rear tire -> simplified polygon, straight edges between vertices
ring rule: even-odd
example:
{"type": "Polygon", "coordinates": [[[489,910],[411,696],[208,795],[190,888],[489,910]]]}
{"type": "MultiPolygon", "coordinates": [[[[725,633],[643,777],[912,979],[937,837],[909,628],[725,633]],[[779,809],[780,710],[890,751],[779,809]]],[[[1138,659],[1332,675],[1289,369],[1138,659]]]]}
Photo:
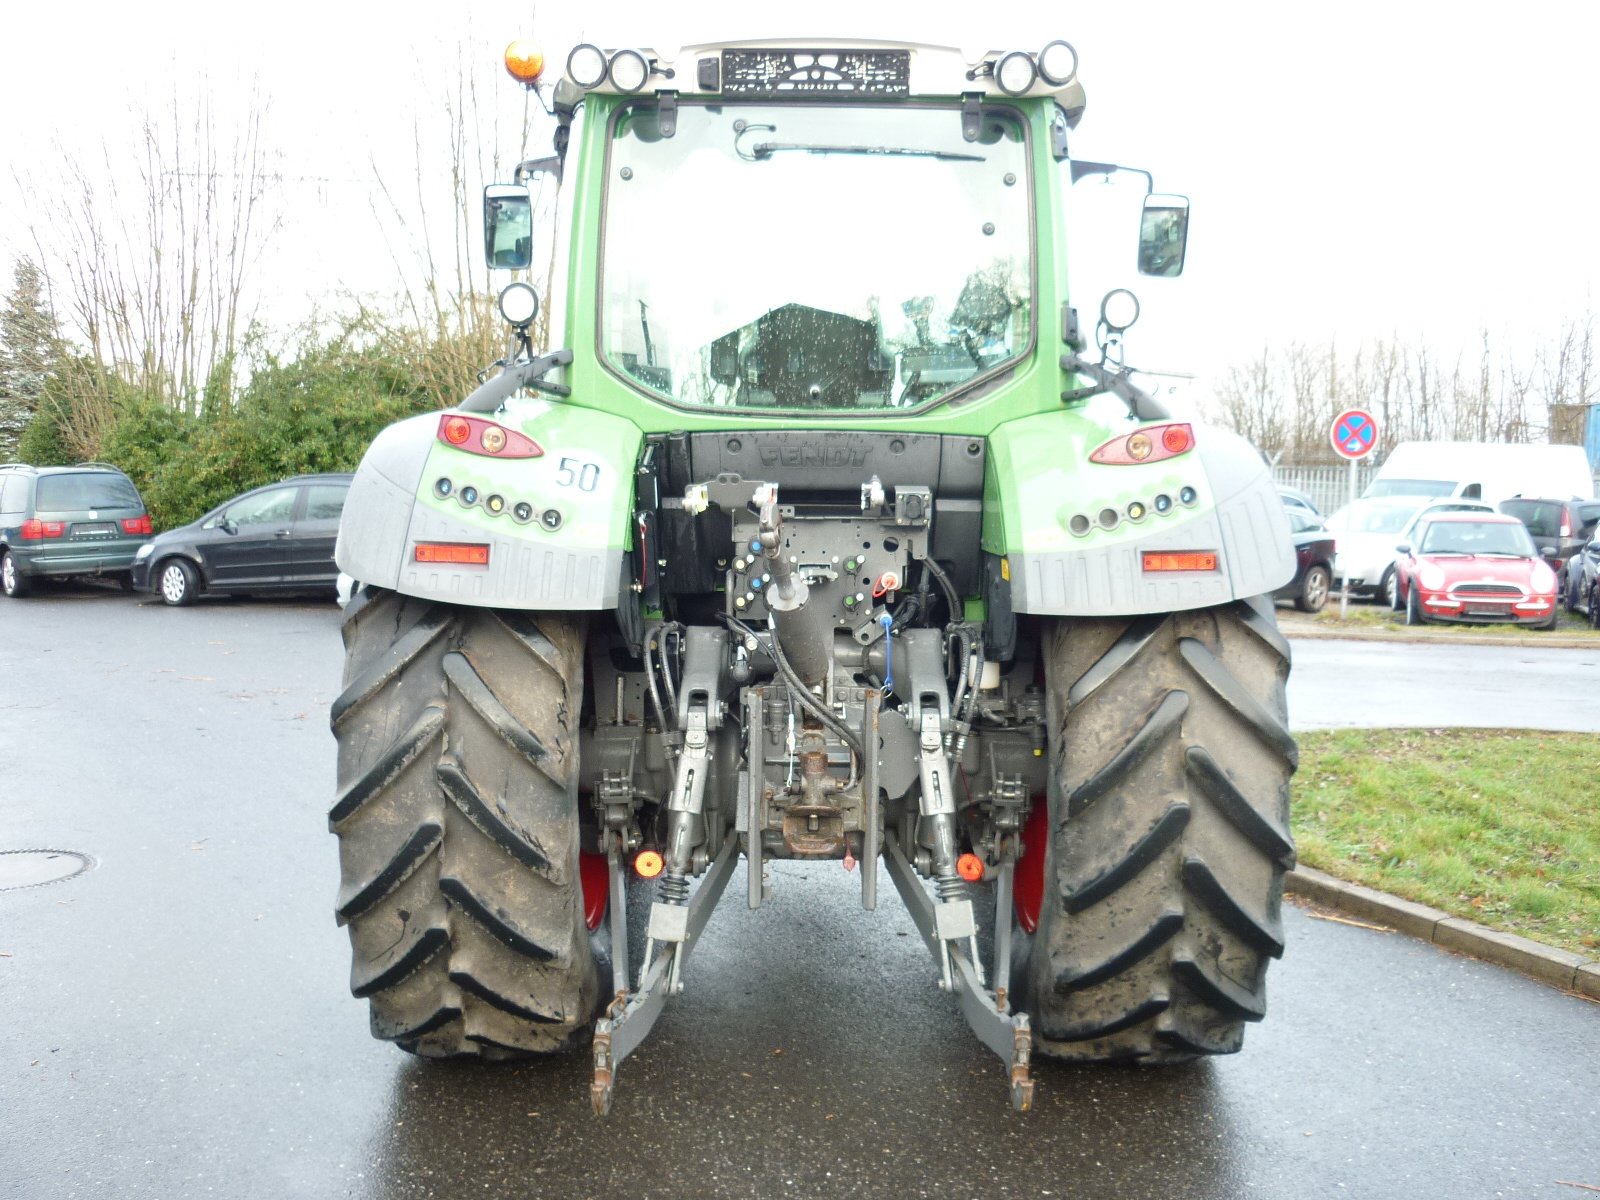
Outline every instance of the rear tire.
{"type": "Polygon", "coordinates": [[[17,569],[13,555],[8,551],[0,551],[0,588],[7,597],[20,599],[28,596],[32,589],[32,581],[17,569]]]}
{"type": "Polygon", "coordinates": [[[1079,619],[1049,623],[1044,632],[1051,767],[1045,897],[1021,982],[1040,1054],[1062,1060],[1167,1063],[1240,1049],[1245,1024],[1265,1014],[1264,974],[1269,959],[1282,954],[1281,903],[1284,875],[1295,859],[1288,823],[1288,781],[1298,757],[1286,723],[1285,687],[1290,655],[1267,599],[1123,620],[1079,619]]]}
{"type": "Polygon", "coordinates": [[[1317,565],[1309,569],[1303,581],[1300,595],[1295,599],[1295,605],[1300,611],[1312,614],[1320,612],[1327,602],[1331,588],[1331,575],[1327,568],[1317,565]]]}
{"type": "Polygon", "coordinates": [[[1588,599],[1588,617],[1591,627],[1600,630],[1600,577],[1590,587],[1588,599]]]}
{"type": "Polygon", "coordinates": [[[577,724],[581,701],[585,624],[582,614],[535,614],[466,608],[417,600],[368,587],[351,601],[345,613],[345,688],[331,710],[338,749],[338,794],[329,823],[340,839],[342,881],[335,915],[351,929],[353,994],[370,999],[372,1033],[420,1056],[513,1058],[565,1049],[584,1034],[602,999],[584,916],[580,873],[577,724]]]}
{"type": "Polygon", "coordinates": [[[1405,625],[1410,626],[1419,626],[1425,622],[1418,598],[1417,585],[1414,583],[1407,593],[1405,609],[1405,625]]]}

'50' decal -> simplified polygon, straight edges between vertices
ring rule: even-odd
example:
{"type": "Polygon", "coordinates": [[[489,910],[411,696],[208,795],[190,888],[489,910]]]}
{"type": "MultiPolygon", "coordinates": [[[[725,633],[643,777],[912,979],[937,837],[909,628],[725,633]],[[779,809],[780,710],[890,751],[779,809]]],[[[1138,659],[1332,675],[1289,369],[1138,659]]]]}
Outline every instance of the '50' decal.
{"type": "Polygon", "coordinates": [[[601,477],[601,468],[599,464],[566,455],[558,460],[556,484],[561,487],[572,488],[585,492],[595,492],[601,477]]]}

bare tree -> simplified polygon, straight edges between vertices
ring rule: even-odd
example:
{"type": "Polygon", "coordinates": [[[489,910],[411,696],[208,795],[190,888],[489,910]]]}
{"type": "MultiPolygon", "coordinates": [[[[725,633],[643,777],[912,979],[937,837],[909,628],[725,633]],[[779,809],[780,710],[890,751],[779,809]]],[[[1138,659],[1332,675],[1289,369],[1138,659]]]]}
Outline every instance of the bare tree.
{"type": "Polygon", "coordinates": [[[167,111],[143,115],[132,154],[107,141],[93,165],[67,155],[64,183],[33,190],[72,197],[32,232],[42,258],[55,264],[49,275],[68,330],[86,345],[93,369],[73,372],[74,419],[84,427],[75,438],[91,454],[114,413],[114,380],[184,411],[197,412],[208,397],[226,403],[240,339],[252,313],[249,278],[277,223],[267,212],[272,155],[263,143],[261,102],[253,97],[244,123],[230,137],[221,136],[208,98],[189,108],[175,95],[167,111]]]}

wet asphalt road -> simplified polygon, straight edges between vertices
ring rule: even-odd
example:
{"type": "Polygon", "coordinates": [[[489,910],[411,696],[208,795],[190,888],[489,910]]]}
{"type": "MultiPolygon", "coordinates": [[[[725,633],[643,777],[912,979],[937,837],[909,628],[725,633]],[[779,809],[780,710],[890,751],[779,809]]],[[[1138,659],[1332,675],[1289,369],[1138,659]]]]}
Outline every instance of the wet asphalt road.
{"type": "MultiPolygon", "coordinates": [[[[621,1072],[612,1117],[590,1115],[584,1057],[511,1067],[422,1063],[368,1037],[364,1006],[346,993],[347,942],[330,915],[338,869],[325,817],[334,771],[325,711],[339,684],[338,610],[325,604],[221,602],[179,612],[83,587],[0,609],[0,849],[55,847],[92,854],[95,868],[69,881],[0,893],[0,1195],[22,1197],[826,1196],[1349,1197],[1576,1197],[1572,1182],[1600,1188],[1600,1007],[1410,939],[1288,912],[1289,953],[1271,974],[1271,1012],[1237,1056],[1160,1072],[1039,1066],[1036,1111],[1023,1118],[1008,1109],[1001,1065],[967,1033],[891,888],[874,915],[858,910],[855,878],[834,867],[777,865],[771,905],[749,913],[737,874],[689,971],[688,988],[621,1072]]],[[[1301,643],[1295,705],[1319,704],[1329,643],[1301,643]]]]}

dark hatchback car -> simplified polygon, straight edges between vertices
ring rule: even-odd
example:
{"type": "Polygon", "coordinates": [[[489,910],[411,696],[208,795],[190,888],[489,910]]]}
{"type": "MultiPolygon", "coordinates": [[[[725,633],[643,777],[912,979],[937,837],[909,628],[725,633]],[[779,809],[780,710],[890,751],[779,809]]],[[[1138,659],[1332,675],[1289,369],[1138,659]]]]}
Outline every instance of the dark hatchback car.
{"type": "Polygon", "coordinates": [[[234,498],[190,524],[160,534],[140,548],[132,570],[134,588],[156,592],[170,606],[188,605],[201,593],[224,594],[335,590],[338,572],[333,560],[340,519],[352,476],[347,474],[304,475],[261,487],[234,498]]]}
{"type": "Polygon", "coordinates": [[[68,467],[36,467],[23,464],[0,465],[0,588],[7,597],[26,597],[37,578],[109,574],[125,584],[137,551],[151,532],[150,519],[138,490],[123,472],[106,464],[86,463],[68,467]]]}
{"type": "Polygon", "coordinates": [[[1567,580],[1567,564],[1582,552],[1585,545],[1595,534],[1600,521],[1600,499],[1545,499],[1518,496],[1501,502],[1498,507],[1502,513],[1515,517],[1527,527],[1537,550],[1554,549],[1559,586],[1565,589],[1567,580]]]}
{"type": "Polygon", "coordinates": [[[1335,550],[1335,538],[1319,517],[1286,506],[1296,558],[1296,573],[1291,581],[1275,593],[1274,599],[1292,601],[1302,612],[1317,613],[1325,606],[1331,590],[1332,566],[1335,550]]]}

